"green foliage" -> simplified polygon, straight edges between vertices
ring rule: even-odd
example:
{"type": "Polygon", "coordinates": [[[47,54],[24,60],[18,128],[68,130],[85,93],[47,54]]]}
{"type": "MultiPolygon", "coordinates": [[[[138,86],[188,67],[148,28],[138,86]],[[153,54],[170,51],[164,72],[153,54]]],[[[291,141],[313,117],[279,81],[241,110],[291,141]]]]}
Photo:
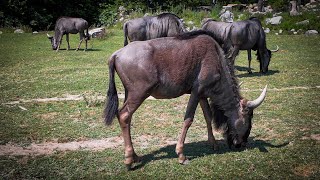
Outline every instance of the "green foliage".
{"type": "Polygon", "coordinates": [[[101,8],[101,11],[99,15],[99,24],[109,26],[114,24],[117,19],[117,13],[118,9],[117,5],[103,4],[102,4],[100,8],[101,8]]]}
{"type": "Polygon", "coordinates": [[[270,4],[275,11],[288,11],[288,9],[289,1],[287,0],[268,0],[268,4],[270,4]]]}

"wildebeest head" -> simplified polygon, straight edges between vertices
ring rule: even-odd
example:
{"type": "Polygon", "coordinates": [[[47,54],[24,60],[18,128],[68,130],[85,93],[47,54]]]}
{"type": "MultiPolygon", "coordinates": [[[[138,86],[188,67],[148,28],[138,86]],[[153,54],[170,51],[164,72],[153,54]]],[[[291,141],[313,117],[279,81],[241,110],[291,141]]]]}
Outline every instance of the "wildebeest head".
{"type": "Polygon", "coordinates": [[[263,73],[267,73],[268,71],[268,67],[272,56],[272,52],[277,52],[279,49],[278,45],[277,47],[278,48],[274,50],[270,50],[266,48],[262,53],[258,50],[257,53],[257,59],[260,63],[260,72],[263,73]],[[262,56],[260,55],[262,54],[262,56]]]}
{"type": "Polygon", "coordinates": [[[258,98],[252,101],[248,101],[247,99],[241,99],[239,106],[239,110],[237,113],[236,111],[232,112],[227,116],[224,111],[216,107],[213,107],[213,111],[214,117],[213,121],[216,128],[223,130],[224,136],[227,141],[229,148],[235,147],[236,148],[245,147],[248,141],[248,138],[250,134],[252,126],[253,110],[259,106],[263,102],[266,95],[267,85],[258,98]]]}
{"type": "Polygon", "coordinates": [[[52,35],[51,37],[48,33],[47,36],[51,43],[53,51],[54,50],[56,50],[57,49],[57,45],[56,40],[52,35]]]}

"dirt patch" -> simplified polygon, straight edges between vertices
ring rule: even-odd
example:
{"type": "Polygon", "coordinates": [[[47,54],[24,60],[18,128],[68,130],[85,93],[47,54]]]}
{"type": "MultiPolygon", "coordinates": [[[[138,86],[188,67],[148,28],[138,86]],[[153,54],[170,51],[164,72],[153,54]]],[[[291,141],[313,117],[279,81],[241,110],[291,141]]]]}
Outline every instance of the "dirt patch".
{"type": "MultiPolygon", "coordinates": [[[[106,97],[104,96],[98,95],[100,96],[94,96],[74,95],[70,95],[68,94],[63,97],[58,97],[46,98],[40,99],[42,98],[32,99],[28,99],[30,100],[24,99],[20,99],[18,100],[5,103],[1,103],[4,105],[12,105],[24,103],[43,103],[50,102],[69,101],[83,101],[88,99],[96,101],[96,100],[103,101],[104,101],[106,97]]],[[[320,87],[320,86],[315,86],[311,87],[305,86],[307,87],[301,86],[292,86],[294,87],[290,87],[276,88],[268,89],[268,91],[280,91],[297,90],[301,89],[302,90],[315,89],[319,89],[320,87]]],[[[249,89],[244,88],[240,90],[246,92],[257,91],[262,91],[262,89],[249,89]]],[[[119,92],[118,97],[122,99],[124,98],[124,94],[119,92]]],[[[149,100],[155,100],[155,98],[151,97],[146,98],[149,100]]],[[[21,106],[19,107],[23,110],[28,110],[21,106]]],[[[183,108],[185,106],[184,104],[183,108]]]]}
{"type": "Polygon", "coordinates": [[[320,134],[311,134],[309,137],[307,136],[302,137],[302,139],[305,139],[303,140],[308,139],[319,141],[320,141],[320,134]]]}
{"type": "Polygon", "coordinates": [[[55,142],[50,142],[38,144],[32,143],[30,146],[24,147],[19,146],[15,144],[11,144],[9,143],[5,145],[0,145],[0,155],[3,156],[11,155],[16,156],[20,155],[25,156],[31,156],[46,155],[61,151],[66,151],[87,150],[98,151],[110,148],[114,148],[119,146],[123,144],[123,141],[121,137],[114,137],[110,138],[107,138],[99,140],[91,140],[72,142],[61,143],[55,142]]]}
{"type": "MultiPolygon", "coordinates": [[[[86,140],[70,142],[63,142],[65,143],[57,142],[49,142],[37,144],[33,142],[30,146],[23,147],[16,144],[9,143],[5,145],[0,145],[0,156],[30,156],[49,155],[57,152],[61,152],[81,150],[101,151],[106,149],[117,148],[123,145],[123,141],[122,137],[114,137],[97,140],[86,140]]],[[[134,138],[133,141],[134,146],[138,148],[147,148],[155,145],[155,137],[148,135],[142,135],[142,136],[134,138]]],[[[176,143],[177,141],[166,138],[158,138],[156,144],[162,146],[171,145],[176,143]]]]}
{"type": "Polygon", "coordinates": [[[315,165],[311,164],[306,164],[308,165],[302,165],[294,168],[294,174],[301,177],[309,177],[313,174],[317,172],[319,169],[319,167],[315,165]]]}

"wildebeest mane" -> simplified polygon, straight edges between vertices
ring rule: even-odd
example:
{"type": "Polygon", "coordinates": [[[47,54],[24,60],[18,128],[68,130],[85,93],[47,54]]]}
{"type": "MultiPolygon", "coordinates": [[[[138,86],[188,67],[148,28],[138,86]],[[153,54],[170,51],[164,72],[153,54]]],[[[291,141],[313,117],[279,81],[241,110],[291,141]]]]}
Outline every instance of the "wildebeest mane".
{"type": "MultiPolygon", "coordinates": [[[[229,80],[231,80],[229,84],[230,85],[232,86],[233,92],[235,94],[235,98],[238,99],[240,99],[241,98],[238,87],[238,82],[234,72],[234,66],[233,68],[230,62],[229,62],[225,56],[221,48],[221,50],[220,54],[222,55],[221,60],[221,65],[223,69],[224,67],[227,76],[231,76],[226,78],[229,80]]],[[[214,39],[218,43],[217,39],[215,34],[209,31],[203,30],[195,30],[197,31],[192,31],[180,34],[175,37],[180,40],[185,40],[194,38],[200,35],[207,35],[214,39]]],[[[227,82],[224,84],[228,84],[227,82]]]]}
{"type": "Polygon", "coordinates": [[[174,17],[178,19],[180,19],[177,15],[170,13],[163,13],[156,16],[158,17],[156,18],[161,19],[169,17],[174,17]]]}

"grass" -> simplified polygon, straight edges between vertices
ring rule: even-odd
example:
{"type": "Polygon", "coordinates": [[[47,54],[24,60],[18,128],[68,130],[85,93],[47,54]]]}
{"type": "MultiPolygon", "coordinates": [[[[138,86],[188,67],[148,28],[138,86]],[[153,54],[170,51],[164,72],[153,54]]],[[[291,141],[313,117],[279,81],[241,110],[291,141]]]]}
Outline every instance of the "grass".
{"type": "MultiPolygon", "coordinates": [[[[174,150],[175,146],[166,144],[166,140],[175,141],[180,131],[188,98],[184,96],[176,99],[147,101],[134,113],[132,135],[137,153],[143,156],[143,160],[137,167],[135,171],[127,172],[123,164],[123,148],[119,147],[100,151],[89,151],[85,150],[58,152],[50,155],[34,156],[0,156],[0,179],[135,179],[193,179],[197,178],[210,179],[232,179],[236,178],[251,179],[318,179],[320,175],[320,150],[319,141],[311,137],[320,134],[319,125],[320,88],[313,88],[319,85],[319,75],[320,53],[317,48],[320,44],[320,36],[267,35],[267,46],[272,49],[279,45],[280,51],[274,54],[269,68],[270,72],[265,75],[258,74],[259,66],[256,61],[252,61],[253,74],[248,75],[246,71],[247,63],[246,52],[242,52],[236,60],[237,76],[243,82],[242,89],[262,89],[266,83],[270,89],[292,87],[312,87],[308,89],[297,89],[277,91],[270,90],[264,103],[254,111],[254,122],[248,149],[241,151],[232,151],[228,149],[221,136],[217,135],[220,148],[217,152],[212,150],[206,145],[206,126],[200,109],[197,110],[196,119],[188,132],[185,153],[191,160],[190,164],[183,166],[179,164],[174,150]],[[147,143],[143,147],[139,141],[143,137],[147,143]]],[[[45,34],[0,34],[0,144],[14,143],[25,148],[32,143],[55,142],[67,142],[119,136],[120,131],[117,121],[110,127],[104,127],[101,116],[104,103],[96,103],[89,107],[84,101],[36,103],[25,103],[17,105],[3,105],[2,103],[23,99],[54,97],[62,97],[68,94],[105,94],[108,82],[108,73],[107,58],[116,50],[122,47],[123,37],[121,29],[108,29],[109,36],[104,39],[96,39],[89,43],[89,51],[62,50],[58,52],[53,51],[45,34]],[[28,109],[23,111],[19,106],[28,109]]],[[[259,91],[242,91],[243,96],[252,99],[259,95],[259,91]]],[[[71,34],[71,48],[75,48],[79,37],[71,34]]],[[[117,77],[117,87],[119,91],[124,91],[117,77]]],[[[61,48],[67,48],[64,40],[61,48]]]]}

